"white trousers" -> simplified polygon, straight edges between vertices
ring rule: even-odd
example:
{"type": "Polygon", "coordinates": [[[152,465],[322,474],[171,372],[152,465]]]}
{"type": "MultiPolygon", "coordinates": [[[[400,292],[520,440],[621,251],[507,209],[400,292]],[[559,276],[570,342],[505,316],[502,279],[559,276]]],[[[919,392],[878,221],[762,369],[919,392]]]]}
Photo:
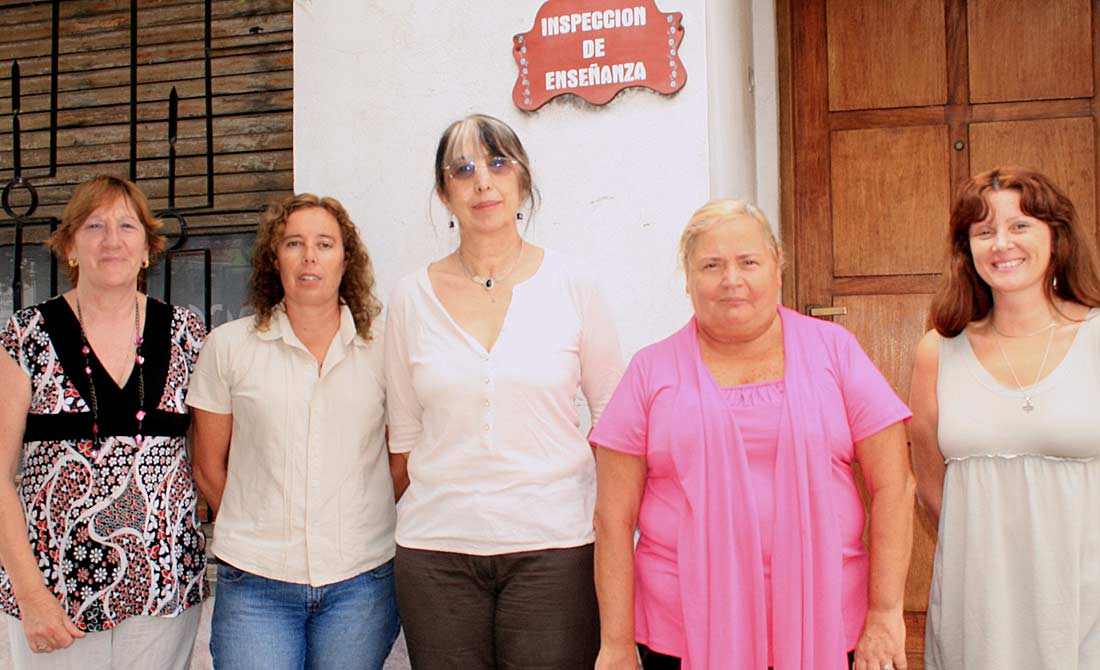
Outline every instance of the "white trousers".
{"type": "Polygon", "coordinates": [[[188,670],[202,610],[202,605],[194,605],[176,617],[136,616],[125,620],[110,630],[86,634],[67,648],[40,654],[31,652],[25,637],[21,620],[7,616],[14,670],[188,670]]]}

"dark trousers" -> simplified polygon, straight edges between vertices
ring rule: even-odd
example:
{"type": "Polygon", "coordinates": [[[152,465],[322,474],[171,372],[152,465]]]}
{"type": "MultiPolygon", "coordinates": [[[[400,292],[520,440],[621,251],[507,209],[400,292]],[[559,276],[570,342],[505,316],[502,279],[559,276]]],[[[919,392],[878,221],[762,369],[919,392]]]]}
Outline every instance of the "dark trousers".
{"type": "MultiPolygon", "coordinates": [[[[666,655],[654,652],[644,645],[638,643],[638,647],[640,654],[644,670],[681,670],[681,662],[680,658],[666,655]]],[[[848,655],[849,670],[854,665],[854,651],[850,651],[848,655]]]]}
{"type": "Polygon", "coordinates": [[[544,550],[485,556],[411,549],[398,546],[395,572],[398,604],[413,670],[571,670],[594,667],[599,643],[598,611],[594,588],[593,544],[575,548],[544,550]]]}

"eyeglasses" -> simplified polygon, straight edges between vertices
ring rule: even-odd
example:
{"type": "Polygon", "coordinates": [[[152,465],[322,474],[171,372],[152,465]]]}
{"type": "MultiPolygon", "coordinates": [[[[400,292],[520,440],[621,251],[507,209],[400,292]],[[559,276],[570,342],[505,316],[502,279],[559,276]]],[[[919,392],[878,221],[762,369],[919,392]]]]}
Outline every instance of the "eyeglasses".
{"type": "Polygon", "coordinates": [[[450,178],[457,181],[465,181],[473,178],[480,167],[486,169],[490,175],[497,176],[509,174],[517,163],[515,159],[499,156],[489,158],[483,163],[472,161],[457,161],[445,167],[445,172],[450,178]]]}

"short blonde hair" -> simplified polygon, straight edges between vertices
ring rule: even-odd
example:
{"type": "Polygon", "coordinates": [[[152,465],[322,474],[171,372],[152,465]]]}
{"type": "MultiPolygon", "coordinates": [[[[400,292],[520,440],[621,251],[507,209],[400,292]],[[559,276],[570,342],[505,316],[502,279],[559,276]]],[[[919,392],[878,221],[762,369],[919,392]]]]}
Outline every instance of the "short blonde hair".
{"type": "Polygon", "coordinates": [[[689,220],[680,238],[679,251],[679,260],[682,268],[687,270],[690,257],[694,249],[698,236],[718,223],[727,222],[740,216],[749,216],[758,223],[775,258],[779,261],[781,254],[781,248],[766,217],[761,210],[746,200],[738,199],[715,199],[707,202],[696,211],[689,220]]]}

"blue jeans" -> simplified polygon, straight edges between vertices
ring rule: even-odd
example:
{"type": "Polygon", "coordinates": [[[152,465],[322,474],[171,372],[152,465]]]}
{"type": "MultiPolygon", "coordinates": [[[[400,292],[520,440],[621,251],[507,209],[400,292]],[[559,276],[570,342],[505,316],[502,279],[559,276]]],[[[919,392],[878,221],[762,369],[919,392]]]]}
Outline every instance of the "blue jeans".
{"type": "Polygon", "coordinates": [[[216,670],[381,670],[399,632],[399,620],[396,605],[393,572],[394,561],[390,560],[379,567],[343,581],[319,587],[273,580],[250,573],[224,563],[218,565],[214,611],[212,616],[210,648],[216,670]]]}

